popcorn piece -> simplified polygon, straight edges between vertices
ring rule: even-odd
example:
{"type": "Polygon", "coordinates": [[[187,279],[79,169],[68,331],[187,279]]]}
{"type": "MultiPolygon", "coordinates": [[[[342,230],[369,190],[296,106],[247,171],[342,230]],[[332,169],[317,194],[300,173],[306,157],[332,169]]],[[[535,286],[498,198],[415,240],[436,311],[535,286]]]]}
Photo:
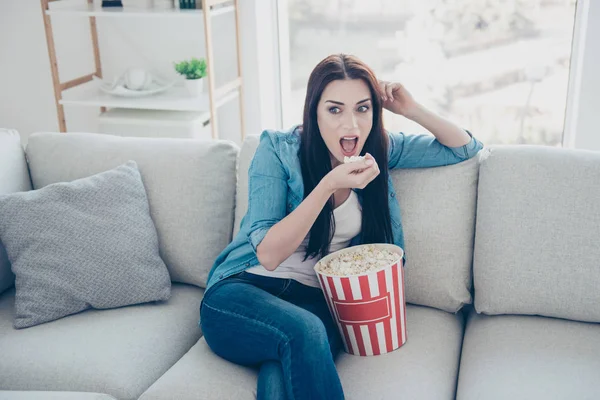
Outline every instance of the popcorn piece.
{"type": "Polygon", "coordinates": [[[352,157],[345,156],[344,159],[344,163],[349,163],[361,161],[365,159],[365,156],[350,156],[352,157]]]}
{"type": "Polygon", "coordinates": [[[332,259],[328,263],[319,263],[318,271],[324,274],[339,276],[343,276],[363,274],[376,270],[399,261],[400,257],[398,254],[385,249],[380,249],[373,245],[369,245],[345,253],[332,259]]]}

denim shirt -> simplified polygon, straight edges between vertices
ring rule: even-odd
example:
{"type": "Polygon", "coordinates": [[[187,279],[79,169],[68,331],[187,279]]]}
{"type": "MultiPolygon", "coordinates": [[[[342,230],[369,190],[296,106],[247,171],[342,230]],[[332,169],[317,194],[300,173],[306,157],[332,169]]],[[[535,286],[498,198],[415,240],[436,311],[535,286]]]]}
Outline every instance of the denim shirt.
{"type": "MultiPolygon", "coordinates": [[[[268,130],[262,133],[259,144],[248,171],[249,196],[247,213],[241,221],[240,230],[233,240],[220,254],[215,261],[209,274],[206,291],[219,281],[259,264],[256,251],[269,229],[298,207],[304,197],[304,188],[299,156],[301,135],[297,126],[288,131],[282,132],[268,130]]],[[[445,146],[431,135],[409,135],[388,132],[389,139],[388,168],[423,168],[449,165],[458,163],[473,157],[484,146],[468,132],[472,140],[466,145],[454,148],[445,146]]],[[[400,209],[391,178],[388,178],[388,199],[394,244],[404,249],[404,241],[400,209]]],[[[360,234],[352,240],[351,245],[361,244],[360,234]]],[[[360,191],[356,191],[360,200],[360,191]]]]}

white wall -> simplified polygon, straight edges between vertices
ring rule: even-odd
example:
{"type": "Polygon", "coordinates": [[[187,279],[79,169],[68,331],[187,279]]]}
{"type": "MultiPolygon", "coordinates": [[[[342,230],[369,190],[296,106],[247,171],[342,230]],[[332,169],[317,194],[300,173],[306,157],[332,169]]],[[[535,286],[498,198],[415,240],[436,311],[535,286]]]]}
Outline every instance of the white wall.
{"type": "MultiPolygon", "coordinates": [[[[25,140],[32,133],[38,131],[58,131],[58,124],[40,0],[0,0],[0,127],[16,128],[25,140]]],[[[159,19],[147,18],[97,18],[98,31],[103,73],[105,78],[117,76],[129,66],[140,66],[167,75],[175,75],[171,62],[194,56],[205,57],[203,24],[201,18],[181,18],[159,19]]],[[[95,72],[89,23],[86,17],[53,16],[53,26],[61,82],[95,72]]],[[[236,76],[234,13],[213,18],[213,35],[221,46],[215,46],[215,65],[217,86],[236,76]]],[[[92,107],[66,106],[65,111],[68,131],[96,131],[99,108],[92,107]]],[[[220,134],[222,138],[235,140],[239,138],[237,119],[238,104],[237,99],[221,109],[219,113],[220,134]]],[[[254,117],[255,111],[251,105],[256,103],[256,87],[245,92],[246,120],[256,125],[247,133],[254,133],[263,126],[261,120],[254,117]]],[[[245,16],[242,19],[242,46],[247,45],[252,20],[245,16]]],[[[252,73],[256,73],[258,66],[253,68],[251,56],[242,67],[251,69],[245,80],[251,86],[253,82],[252,73]]],[[[254,13],[254,1],[242,1],[241,11],[254,13]]]]}
{"type": "Polygon", "coordinates": [[[25,138],[32,132],[44,130],[58,131],[50,67],[44,34],[44,30],[40,2],[35,0],[27,0],[13,1],[1,0],[0,5],[0,127],[17,129],[25,138]]]}

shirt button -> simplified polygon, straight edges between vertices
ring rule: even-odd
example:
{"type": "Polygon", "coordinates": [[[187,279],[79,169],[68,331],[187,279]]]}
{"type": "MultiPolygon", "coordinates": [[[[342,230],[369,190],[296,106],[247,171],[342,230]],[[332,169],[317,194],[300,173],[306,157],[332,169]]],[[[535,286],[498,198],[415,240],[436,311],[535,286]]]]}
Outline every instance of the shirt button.
{"type": "Polygon", "coordinates": [[[250,263],[248,262],[246,263],[245,264],[246,267],[250,267],[250,263]]]}
{"type": "Polygon", "coordinates": [[[288,205],[288,209],[291,210],[293,207],[292,203],[289,203],[288,205]]]}
{"type": "Polygon", "coordinates": [[[391,193],[391,197],[395,197],[395,193],[391,193]]]}
{"type": "Polygon", "coordinates": [[[222,273],[219,277],[219,279],[222,279],[223,277],[222,273]]]}

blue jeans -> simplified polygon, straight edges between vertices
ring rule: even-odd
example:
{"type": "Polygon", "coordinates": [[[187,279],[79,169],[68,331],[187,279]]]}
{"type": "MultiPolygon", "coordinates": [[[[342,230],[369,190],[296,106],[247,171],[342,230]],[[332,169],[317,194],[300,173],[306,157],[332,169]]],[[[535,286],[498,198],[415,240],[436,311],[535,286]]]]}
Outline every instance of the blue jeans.
{"type": "Polygon", "coordinates": [[[206,293],[201,306],[201,325],[205,339],[212,351],[221,357],[236,364],[260,367],[257,394],[258,400],[343,399],[344,395],[334,360],[342,344],[337,328],[330,314],[321,289],[307,286],[290,279],[273,278],[242,272],[216,284],[206,293]]]}

